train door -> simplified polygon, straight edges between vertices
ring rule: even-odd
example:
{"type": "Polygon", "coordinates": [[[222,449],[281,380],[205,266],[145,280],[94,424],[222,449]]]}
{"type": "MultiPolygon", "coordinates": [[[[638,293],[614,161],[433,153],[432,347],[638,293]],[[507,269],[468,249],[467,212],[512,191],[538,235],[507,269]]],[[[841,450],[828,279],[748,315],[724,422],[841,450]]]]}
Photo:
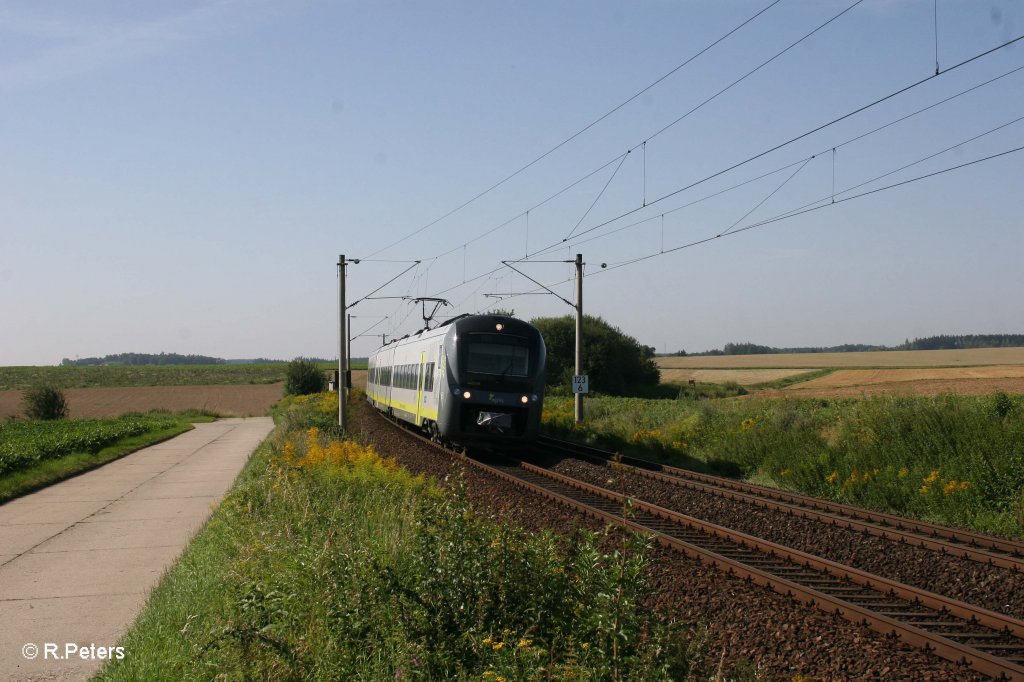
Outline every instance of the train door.
{"type": "Polygon", "coordinates": [[[423,392],[424,380],[425,351],[421,351],[421,355],[418,370],[417,392],[416,405],[416,415],[415,422],[417,426],[421,425],[421,416],[424,399],[423,392]]]}

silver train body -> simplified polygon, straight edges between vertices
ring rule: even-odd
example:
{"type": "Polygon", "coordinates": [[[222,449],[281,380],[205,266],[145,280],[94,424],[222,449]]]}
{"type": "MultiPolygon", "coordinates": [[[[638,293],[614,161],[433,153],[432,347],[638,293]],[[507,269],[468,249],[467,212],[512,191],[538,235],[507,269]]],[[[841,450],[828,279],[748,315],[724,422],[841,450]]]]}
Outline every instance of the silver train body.
{"type": "Polygon", "coordinates": [[[484,447],[535,439],[539,431],[545,384],[546,347],[539,331],[524,321],[504,316],[477,315],[456,318],[434,329],[421,331],[383,346],[369,357],[366,398],[377,409],[423,430],[437,440],[460,445],[484,447]]]}

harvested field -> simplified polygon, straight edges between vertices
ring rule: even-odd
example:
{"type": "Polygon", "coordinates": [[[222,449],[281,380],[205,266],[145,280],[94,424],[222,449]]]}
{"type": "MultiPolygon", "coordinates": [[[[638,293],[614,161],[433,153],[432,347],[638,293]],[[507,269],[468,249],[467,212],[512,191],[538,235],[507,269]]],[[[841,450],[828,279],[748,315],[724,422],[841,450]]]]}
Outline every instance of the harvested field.
{"type": "Polygon", "coordinates": [[[809,382],[781,389],[757,391],[750,395],[760,397],[811,397],[818,398],[867,397],[884,395],[933,396],[948,394],[965,396],[984,395],[1000,392],[1024,394],[1024,378],[999,378],[979,379],[961,378],[955,379],[909,380],[830,387],[824,386],[811,387],[809,382]]]}
{"type": "Polygon", "coordinates": [[[660,357],[655,360],[661,369],[683,368],[720,369],[755,368],[835,368],[922,367],[960,367],[986,365],[1024,365],[1024,347],[961,350],[909,351],[887,351],[848,353],[822,353],[757,355],[660,357]]]}
{"type": "Polygon", "coordinates": [[[703,383],[715,383],[719,384],[732,382],[745,386],[754,385],[808,373],[813,370],[795,369],[707,369],[667,368],[661,367],[661,381],[683,383],[692,380],[703,383]]]}
{"type": "MultiPolygon", "coordinates": [[[[174,411],[186,409],[205,409],[232,416],[263,416],[271,405],[283,396],[283,383],[270,384],[194,386],[173,386],[90,388],[69,389],[65,391],[70,407],[70,416],[74,418],[116,416],[127,412],[165,409],[174,411]]],[[[0,391],[0,420],[19,413],[22,392],[18,390],[0,391]]]]}
{"type": "Polygon", "coordinates": [[[1017,365],[995,366],[962,368],[894,369],[866,369],[838,370],[828,375],[809,380],[791,388],[795,389],[830,388],[925,381],[982,380],[1003,379],[1024,379],[1024,366],[1017,365]]]}

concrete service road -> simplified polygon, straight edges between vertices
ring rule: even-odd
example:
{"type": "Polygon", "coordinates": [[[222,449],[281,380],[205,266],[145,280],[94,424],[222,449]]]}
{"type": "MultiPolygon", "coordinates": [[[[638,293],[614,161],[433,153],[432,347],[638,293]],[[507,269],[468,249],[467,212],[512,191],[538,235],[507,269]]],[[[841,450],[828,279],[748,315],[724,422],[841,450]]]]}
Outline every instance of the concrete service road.
{"type": "Polygon", "coordinates": [[[89,678],[103,663],[99,660],[82,660],[80,652],[66,660],[54,660],[54,648],[62,659],[75,647],[114,647],[143,607],[149,593],[223,497],[258,444],[268,435],[274,425],[269,417],[224,420],[196,425],[194,430],[132,454],[101,467],[0,506],[0,680],[76,680],[89,678]]]}

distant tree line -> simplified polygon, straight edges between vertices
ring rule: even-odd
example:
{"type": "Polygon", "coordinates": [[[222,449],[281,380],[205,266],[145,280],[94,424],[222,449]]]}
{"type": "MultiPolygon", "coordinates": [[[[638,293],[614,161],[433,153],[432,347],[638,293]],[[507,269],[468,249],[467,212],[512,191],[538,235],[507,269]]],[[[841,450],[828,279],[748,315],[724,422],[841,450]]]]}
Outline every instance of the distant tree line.
{"type": "MultiPolygon", "coordinates": [[[[109,366],[113,365],[134,366],[175,365],[247,364],[263,364],[286,363],[286,360],[262,358],[246,359],[226,359],[202,355],[185,355],[174,353],[161,353],[157,354],[139,353],[129,353],[111,354],[100,357],[92,357],[77,359],[63,358],[60,366],[109,366]]],[[[307,358],[308,361],[316,363],[337,362],[338,359],[307,358]]]]}
{"type": "Polygon", "coordinates": [[[201,355],[183,355],[175,353],[161,353],[157,354],[137,353],[121,353],[108,355],[101,357],[92,357],[72,360],[65,357],[61,362],[62,366],[126,365],[130,366],[151,365],[171,365],[226,364],[225,359],[201,355]]]}
{"type": "Polygon", "coordinates": [[[977,335],[939,335],[908,341],[895,349],[902,350],[968,349],[1012,347],[1024,346],[1024,334],[979,334],[977,335]]]}
{"type": "MultiPolygon", "coordinates": [[[[829,347],[795,347],[781,348],[755,344],[749,342],[724,344],[724,348],[689,354],[698,356],[816,353],[831,353],[877,351],[911,350],[975,349],[982,348],[1017,347],[1024,346],[1024,334],[982,334],[978,335],[940,335],[910,340],[895,346],[856,344],[846,344],[829,347]]],[[[678,351],[673,355],[686,356],[686,351],[678,351]]]]}

